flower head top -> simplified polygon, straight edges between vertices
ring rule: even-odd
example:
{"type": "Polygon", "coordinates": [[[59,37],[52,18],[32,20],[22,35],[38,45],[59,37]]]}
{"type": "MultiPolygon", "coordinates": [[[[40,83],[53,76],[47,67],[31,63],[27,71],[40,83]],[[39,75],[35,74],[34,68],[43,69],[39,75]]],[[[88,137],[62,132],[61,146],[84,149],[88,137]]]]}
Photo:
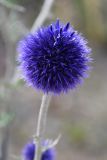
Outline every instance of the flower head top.
{"type": "Polygon", "coordinates": [[[24,78],[27,82],[29,84],[36,88],[40,89],[44,92],[46,93],[51,92],[59,94],[59,93],[69,91],[67,90],[75,88],[79,83],[80,83],[82,79],[86,77],[87,73],[87,71],[89,68],[88,64],[91,60],[90,55],[91,50],[89,49],[87,45],[87,41],[76,31],[72,28],[68,22],[66,25],[60,23],[58,19],[56,22],[46,27],[42,28],[40,28],[37,32],[30,34],[23,40],[19,43],[19,47],[18,48],[20,53],[18,58],[23,75],[24,78]]]}

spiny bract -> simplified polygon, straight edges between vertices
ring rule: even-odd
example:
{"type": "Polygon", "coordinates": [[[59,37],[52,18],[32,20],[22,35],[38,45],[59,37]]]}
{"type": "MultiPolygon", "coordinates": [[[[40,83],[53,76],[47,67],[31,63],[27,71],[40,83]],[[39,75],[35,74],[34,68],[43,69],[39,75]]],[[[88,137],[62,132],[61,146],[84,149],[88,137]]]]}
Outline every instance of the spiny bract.
{"type": "Polygon", "coordinates": [[[31,85],[36,88],[40,89],[45,93],[52,92],[58,94],[62,92],[65,92],[76,87],[78,85],[77,84],[81,83],[81,80],[87,76],[87,71],[89,68],[89,63],[91,60],[90,55],[91,49],[87,46],[87,42],[78,32],[74,30],[72,26],[71,27],[69,22],[65,25],[60,22],[57,20],[56,22],[46,27],[40,29],[34,33],[32,33],[28,35],[19,43],[18,50],[20,53],[18,59],[22,73],[23,77],[27,82],[30,86],[31,85]]]}
{"type": "MultiPolygon", "coordinates": [[[[35,144],[32,142],[28,142],[30,143],[26,144],[22,152],[23,160],[34,160],[34,157],[36,153],[35,152],[35,144]]],[[[41,160],[54,160],[55,158],[55,149],[53,148],[49,148],[51,149],[48,149],[42,153],[41,158],[41,160]]]]}

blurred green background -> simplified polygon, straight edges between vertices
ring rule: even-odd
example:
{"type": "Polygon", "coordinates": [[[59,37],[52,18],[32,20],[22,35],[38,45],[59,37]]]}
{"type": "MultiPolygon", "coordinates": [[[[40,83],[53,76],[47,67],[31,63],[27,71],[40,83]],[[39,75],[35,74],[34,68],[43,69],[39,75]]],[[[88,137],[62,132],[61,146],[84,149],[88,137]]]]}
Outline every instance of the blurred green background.
{"type": "MultiPolygon", "coordinates": [[[[64,22],[70,21],[74,28],[83,34],[89,40],[89,45],[92,49],[92,53],[93,61],[92,66],[93,68],[88,79],[85,80],[84,84],[77,89],[66,94],[58,96],[53,96],[49,110],[46,133],[45,137],[55,139],[59,133],[62,133],[62,137],[57,147],[57,160],[64,160],[107,160],[107,83],[106,85],[107,79],[107,0],[55,0],[49,13],[44,23],[46,25],[59,18],[64,22]]],[[[18,158],[20,160],[21,151],[25,143],[31,140],[36,131],[37,117],[41,101],[42,93],[31,88],[25,85],[23,81],[18,79],[18,75],[16,58],[18,53],[16,51],[18,41],[29,32],[33,24],[39,13],[44,2],[43,0],[0,0],[0,160],[14,160],[18,158]]]]}

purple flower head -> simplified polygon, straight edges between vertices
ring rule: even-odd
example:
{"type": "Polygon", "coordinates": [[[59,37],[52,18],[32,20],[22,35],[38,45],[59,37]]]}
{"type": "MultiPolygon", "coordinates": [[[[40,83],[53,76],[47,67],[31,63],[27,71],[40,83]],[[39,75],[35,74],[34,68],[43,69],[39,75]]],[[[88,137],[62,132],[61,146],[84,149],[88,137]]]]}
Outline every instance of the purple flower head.
{"type": "Polygon", "coordinates": [[[24,160],[34,160],[35,150],[35,144],[33,142],[29,142],[31,143],[26,144],[22,152],[22,157],[23,155],[24,160]]]}
{"type": "MultiPolygon", "coordinates": [[[[36,147],[34,143],[33,142],[29,142],[31,143],[26,144],[22,152],[24,160],[34,160],[35,152],[35,147],[36,147]]],[[[42,153],[41,158],[41,160],[54,160],[55,156],[55,149],[53,148],[49,148],[51,149],[48,149],[42,153]]]]}
{"type": "Polygon", "coordinates": [[[80,84],[82,79],[86,78],[87,72],[89,68],[89,63],[91,60],[90,55],[91,49],[87,47],[87,42],[78,32],[74,30],[72,26],[68,23],[65,25],[60,22],[57,20],[56,22],[46,27],[42,28],[40,28],[37,32],[30,34],[29,35],[25,37],[25,39],[20,42],[19,45],[18,49],[20,53],[18,59],[23,75],[24,78],[27,82],[29,84],[36,88],[40,89],[44,92],[46,93],[51,92],[58,94],[62,92],[65,92],[76,87],[78,83],[79,84],[80,84]]]}

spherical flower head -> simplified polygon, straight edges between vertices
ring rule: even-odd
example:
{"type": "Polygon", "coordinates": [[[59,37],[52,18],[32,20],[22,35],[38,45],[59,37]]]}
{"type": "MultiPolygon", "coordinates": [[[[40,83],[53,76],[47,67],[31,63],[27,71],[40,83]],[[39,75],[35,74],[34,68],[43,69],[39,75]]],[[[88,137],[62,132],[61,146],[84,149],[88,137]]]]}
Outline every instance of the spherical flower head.
{"type": "MultiPolygon", "coordinates": [[[[22,152],[23,159],[26,160],[34,160],[35,154],[36,154],[35,151],[36,146],[35,143],[31,142],[27,143],[29,144],[26,144],[22,152]]],[[[41,160],[54,160],[55,158],[55,149],[54,148],[50,148],[48,149],[42,153],[41,158],[41,160]]]]}
{"type": "Polygon", "coordinates": [[[65,25],[60,22],[57,20],[56,22],[46,27],[40,29],[34,33],[32,33],[26,36],[24,40],[22,40],[19,44],[18,50],[20,53],[18,59],[22,73],[23,77],[27,82],[30,86],[31,85],[36,88],[40,89],[45,93],[51,92],[57,94],[62,93],[60,92],[65,92],[76,87],[87,75],[87,70],[89,70],[89,62],[91,61],[90,54],[90,49],[87,45],[87,41],[76,31],[74,30],[72,26],[68,23],[65,25]]]}

